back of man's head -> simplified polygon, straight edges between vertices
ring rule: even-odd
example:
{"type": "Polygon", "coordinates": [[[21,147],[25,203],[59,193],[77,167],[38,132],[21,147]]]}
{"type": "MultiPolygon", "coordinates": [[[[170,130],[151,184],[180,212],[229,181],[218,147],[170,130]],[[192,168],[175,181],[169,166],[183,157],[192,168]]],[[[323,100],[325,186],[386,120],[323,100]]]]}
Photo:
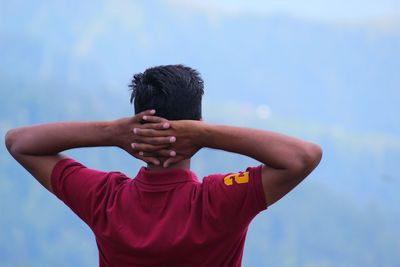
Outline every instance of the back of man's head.
{"type": "Polygon", "coordinates": [[[185,119],[192,120],[201,120],[202,116],[201,111],[201,102],[204,91],[203,81],[199,73],[193,69],[183,65],[167,65],[149,68],[143,73],[135,74],[130,85],[132,92],[130,102],[134,102],[135,114],[147,110],[156,109],[156,115],[171,120],[181,120],[185,119]]]}

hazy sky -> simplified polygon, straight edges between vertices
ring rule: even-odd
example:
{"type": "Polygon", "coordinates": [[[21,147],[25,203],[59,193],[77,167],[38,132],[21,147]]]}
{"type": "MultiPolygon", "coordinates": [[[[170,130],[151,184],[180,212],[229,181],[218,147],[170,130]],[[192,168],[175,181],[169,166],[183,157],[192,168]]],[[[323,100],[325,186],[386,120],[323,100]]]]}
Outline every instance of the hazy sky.
{"type": "Polygon", "coordinates": [[[313,19],[336,20],[367,20],[400,19],[400,0],[327,0],[323,1],[319,0],[281,0],[277,1],[253,0],[249,1],[237,0],[221,0],[217,1],[211,0],[167,0],[169,3],[194,9],[199,9],[208,12],[218,12],[231,14],[246,13],[273,14],[277,13],[290,14],[295,16],[313,19]]]}

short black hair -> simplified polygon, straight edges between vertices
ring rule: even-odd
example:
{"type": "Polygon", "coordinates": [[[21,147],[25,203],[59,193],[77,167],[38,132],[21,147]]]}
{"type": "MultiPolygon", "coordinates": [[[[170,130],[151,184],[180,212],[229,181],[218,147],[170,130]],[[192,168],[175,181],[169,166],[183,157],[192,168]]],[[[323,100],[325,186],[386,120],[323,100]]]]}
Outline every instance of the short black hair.
{"type": "Polygon", "coordinates": [[[189,67],[182,65],[163,65],[146,69],[143,73],[135,74],[130,85],[132,91],[130,100],[131,104],[134,100],[135,115],[136,114],[146,110],[152,109],[156,109],[156,115],[170,120],[202,120],[201,103],[202,97],[204,93],[204,84],[199,72],[189,67]]]}

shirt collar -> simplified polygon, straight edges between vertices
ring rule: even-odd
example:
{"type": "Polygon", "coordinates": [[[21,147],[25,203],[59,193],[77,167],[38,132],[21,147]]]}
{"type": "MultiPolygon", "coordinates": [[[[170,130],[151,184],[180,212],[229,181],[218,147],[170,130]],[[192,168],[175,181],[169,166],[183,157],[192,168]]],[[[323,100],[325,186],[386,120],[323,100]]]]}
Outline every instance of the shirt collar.
{"type": "Polygon", "coordinates": [[[162,185],[179,183],[192,181],[195,182],[199,182],[199,181],[195,173],[189,170],[181,169],[168,169],[161,171],[150,171],[145,167],[141,167],[138,174],[136,178],[141,182],[147,184],[162,185]]]}

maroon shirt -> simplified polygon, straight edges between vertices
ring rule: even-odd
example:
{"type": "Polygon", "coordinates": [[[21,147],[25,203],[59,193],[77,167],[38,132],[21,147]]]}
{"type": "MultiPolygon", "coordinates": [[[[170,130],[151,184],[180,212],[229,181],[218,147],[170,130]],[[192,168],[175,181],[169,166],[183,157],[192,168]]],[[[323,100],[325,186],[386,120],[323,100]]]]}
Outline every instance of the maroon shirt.
{"type": "Polygon", "coordinates": [[[142,167],[134,180],[119,172],[105,172],[91,169],[68,157],[58,162],[54,168],[51,179],[54,194],[75,212],[94,231],[99,252],[100,267],[111,266],[121,267],[146,266],[206,266],[225,267],[241,266],[242,255],[248,226],[252,219],[261,211],[267,208],[261,180],[261,165],[236,174],[218,174],[206,176],[201,183],[193,172],[185,170],[150,171],[142,167]]]}

